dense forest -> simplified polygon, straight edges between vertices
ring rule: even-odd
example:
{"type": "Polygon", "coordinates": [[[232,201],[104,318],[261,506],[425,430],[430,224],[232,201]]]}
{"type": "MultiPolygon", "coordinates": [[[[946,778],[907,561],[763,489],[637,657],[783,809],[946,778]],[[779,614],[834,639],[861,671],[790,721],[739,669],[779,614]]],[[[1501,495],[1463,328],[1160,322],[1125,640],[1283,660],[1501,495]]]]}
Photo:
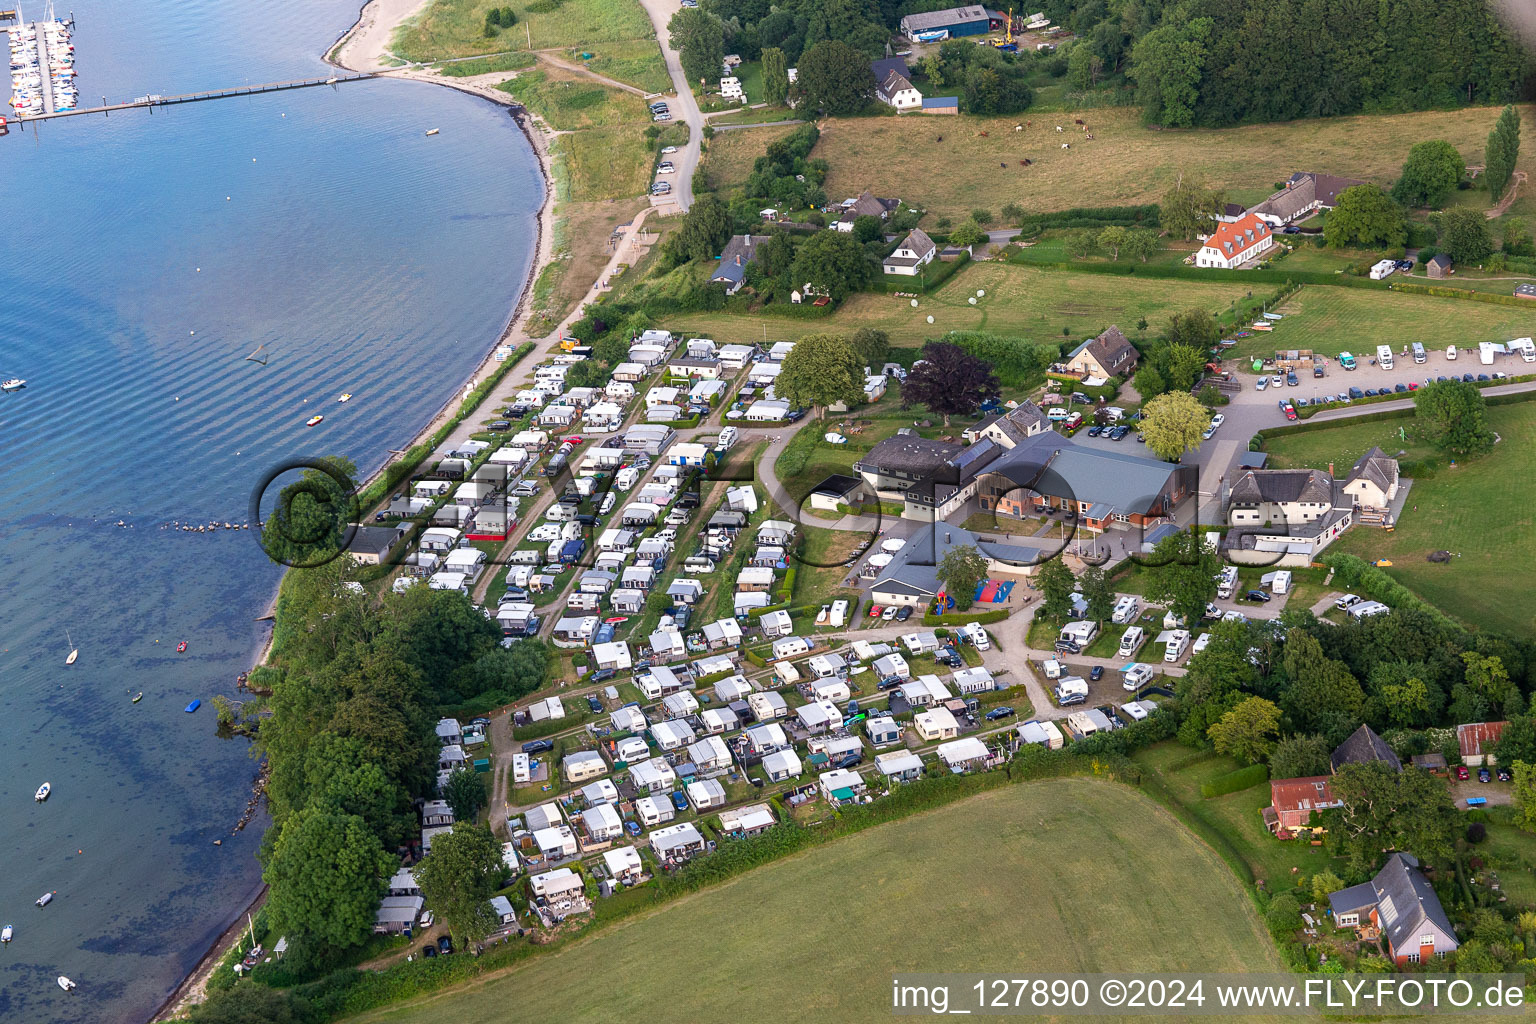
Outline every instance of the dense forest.
{"type": "MultiPolygon", "coordinates": [[[[1514,34],[1492,14],[1488,0],[1042,0],[1017,14],[1041,10],[1076,36],[1057,52],[1011,54],[997,74],[1044,72],[1058,78],[1071,67],[1073,84],[1082,89],[1133,85],[1148,122],[1171,126],[1205,126],[1507,102],[1531,95],[1531,61],[1514,34]]],[[[903,15],[955,7],[953,0],[797,0],[771,5],[768,0],[704,0],[704,10],[721,22],[725,50],[753,61],[766,47],[780,50],[790,67],[819,42],[837,41],[872,59],[884,56],[903,15]]]]}

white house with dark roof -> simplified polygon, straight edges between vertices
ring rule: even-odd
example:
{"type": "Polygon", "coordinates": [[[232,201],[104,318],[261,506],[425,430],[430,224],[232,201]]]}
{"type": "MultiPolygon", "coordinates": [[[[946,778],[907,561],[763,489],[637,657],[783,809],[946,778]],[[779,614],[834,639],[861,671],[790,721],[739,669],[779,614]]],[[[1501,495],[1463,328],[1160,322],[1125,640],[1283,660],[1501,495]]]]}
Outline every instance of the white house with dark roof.
{"type": "Polygon", "coordinates": [[[881,69],[879,65],[885,64],[885,61],[875,61],[874,65],[876,85],[876,98],[882,103],[895,109],[899,112],[921,108],[923,101],[923,95],[911,82],[909,72],[893,67],[881,69]]]}
{"type": "Polygon", "coordinates": [[[874,216],[883,221],[900,206],[900,199],[875,197],[867,188],[856,198],[845,203],[844,210],[839,219],[833,226],[838,231],[851,232],[858,217],[867,215],[874,216]]]}
{"type": "Polygon", "coordinates": [[[1101,334],[1082,343],[1068,355],[1065,364],[1067,371],[1088,378],[1130,377],[1139,358],[1138,352],[1116,325],[1112,325],[1101,334]]]}
{"type": "Polygon", "coordinates": [[[1365,183],[1359,180],[1312,172],[1299,172],[1292,175],[1283,188],[1246,212],[1275,227],[1281,227],[1305,219],[1319,210],[1331,210],[1337,205],[1338,197],[1345,189],[1365,183]]]}
{"type": "Polygon", "coordinates": [[[883,262],[883,272],[888,275],[916,276],[937,256],[937,247],[928,235],[919,228],[914,228],[889,256],[883,262]]]}
{"type": "Polygon", "coordinates": [[[1372,447],[1354,464],[1341,489],[1358,505],[1368,508],[1386,508],[1397,495],[1399,486],[1399,465],[1397,460],[1386,455],[1380,447],[1372,447]]]}
{"type": "Polygon", "coordinates": [[[1024,400],[1008,411],[986,418],[968,432],[973,442],[986,439],[1006,449],[1012,449],[1020,442],[1043,432],[1049,428],[1047,416],[1034,402],[1024,400]]]}

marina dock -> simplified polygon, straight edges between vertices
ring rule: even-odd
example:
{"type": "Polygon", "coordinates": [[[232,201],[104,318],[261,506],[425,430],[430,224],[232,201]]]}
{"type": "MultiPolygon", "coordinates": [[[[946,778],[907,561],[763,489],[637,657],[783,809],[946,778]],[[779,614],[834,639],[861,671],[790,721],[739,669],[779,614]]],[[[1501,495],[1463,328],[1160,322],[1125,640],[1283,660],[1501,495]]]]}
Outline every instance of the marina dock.
{"type": "Polygon", "coordinates": [[[329,77],[270,83],[194,93],[174,95],[153,94],[139,97],[128,102],[18,116],[12,123],[23,125],[63,117],[96,114],[109,115],[113,112],[195,102],[330,85],[335,86],[343,83],[367,80],[379,77],[377,73],[366,72],[333,75],[329,77]]]}
{"type": "Polygon", "coordinates": [[[5,12],[20,24],[7,29],[12,86],[8,106],[18,120],[62,114],[74,110],[79,99],[75,81],[74,52],[71,34],[74,23],[72,14],[66,20],[55,17],[51,1],[46,6],[43,20],[26,23],[18,11],[5,12]]]}

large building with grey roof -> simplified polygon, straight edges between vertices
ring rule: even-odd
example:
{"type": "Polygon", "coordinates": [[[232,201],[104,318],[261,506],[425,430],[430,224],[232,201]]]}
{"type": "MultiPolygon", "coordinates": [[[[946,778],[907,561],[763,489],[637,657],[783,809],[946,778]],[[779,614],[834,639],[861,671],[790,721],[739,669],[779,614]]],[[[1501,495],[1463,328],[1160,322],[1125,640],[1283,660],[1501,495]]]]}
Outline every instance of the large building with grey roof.
{"type": "Polygon", "coordinates": [[[1433,888],[1419,869],[1419,862],[1408,853],[1394,853],[1371,881],[1330,893],[1329,900],[1336,926],[1358,928],[1362,938],[1386,937],[1391,957],[1400,965],[1431,962],[1459,948],[1459,940],[1433,888]]]}
{"type": "Polygon", "coordinates": [[[992,541],[956,526],[937,522],[920,528],[880,573],[871,587],[871,601],[888,605],[924,606],[933,601],[944,586],[937,578],[937,567],[949,551],[962,546],[975,546],[988,560],[988,572],[993,575],[1028,575],[1033,565],[1051,553],[1028,545],[992,541]]]}

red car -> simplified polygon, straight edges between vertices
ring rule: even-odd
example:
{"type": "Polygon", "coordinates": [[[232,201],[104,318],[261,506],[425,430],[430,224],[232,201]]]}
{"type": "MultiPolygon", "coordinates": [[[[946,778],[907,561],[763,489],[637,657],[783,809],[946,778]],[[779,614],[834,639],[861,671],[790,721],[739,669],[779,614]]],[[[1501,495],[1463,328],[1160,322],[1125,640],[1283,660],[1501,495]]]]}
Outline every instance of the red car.
{"type": "Polygon", "coordinates": [[[1456,778],[1463,781],[1468,780],[1470,775],[1468,767],[1464,765],[1456,767],[1456,778]]]}
{"type": "Polygon", "coordinates": [[[877,604],[871,604],[868,614],[868,617],[873,618],[879,618],[883,611],[883,607],[877,604]]]}
{"type": "Polygon", "coordinates": [[[1297,420],[1297,414],[1295,409],[1292,405],[1287,405],[1284,410],[1287,420],[1292,421],[1297,420]]]}
{"type": "Polygon", "coordinates": [[[1407,386],[1409,391],[1416,391],[1420,386],[1418,382],[1414,381],[1410,381],[1407,386]]]}

